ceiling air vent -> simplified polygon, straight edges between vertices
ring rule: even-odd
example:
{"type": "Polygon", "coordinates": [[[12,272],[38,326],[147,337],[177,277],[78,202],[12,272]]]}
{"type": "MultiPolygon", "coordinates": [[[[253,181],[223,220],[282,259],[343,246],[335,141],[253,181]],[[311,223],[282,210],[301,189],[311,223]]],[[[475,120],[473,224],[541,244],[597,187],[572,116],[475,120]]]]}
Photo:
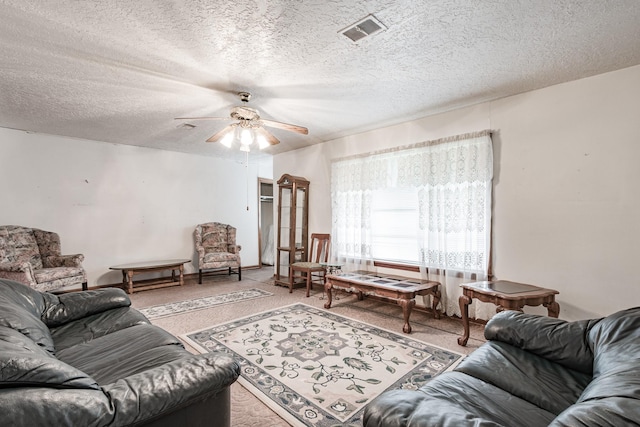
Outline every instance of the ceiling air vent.
{"type": "Polygon", "coordinates": [[[366,17],[342,30],[338,31],[353,41],[356,42],[366,37],[376,33],[382,30],[383,31],[387,29],[383,24],[372,15],[365,16],[366,17]]]}

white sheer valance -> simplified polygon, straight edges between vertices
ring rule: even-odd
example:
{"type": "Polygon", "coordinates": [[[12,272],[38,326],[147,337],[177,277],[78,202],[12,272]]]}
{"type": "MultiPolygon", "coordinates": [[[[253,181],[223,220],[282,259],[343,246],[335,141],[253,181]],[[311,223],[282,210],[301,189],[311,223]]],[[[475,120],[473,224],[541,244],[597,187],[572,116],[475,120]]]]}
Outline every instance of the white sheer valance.
{"type": "MultiPolygon", "coordinates": [[[[332,224],[333,254],[343,263],[370,263],[374,258],[413,263],[422,266],[423,274],[455,277],[456,284],[465,279],[486,280],[490,268],[491,206],[493,163],[491,132],[487,131],[463,135],[334,160],[331,168],[332,224]]],[[[459,314],[457,299],[445,302],[447,314],[459,314]]],[[[459,293],[451,286],[448,293],[459,293]]]]}
{"type": "Polygon", "coordinates": [[[491,134],[489,130],[434,140],[332,160],[332,191],[349,191],[373,189],[400,186],[417,187],[429,182],[433,184],[440,183],[484,180],[493,178],[491,134]],[[340,181],[334,181],[334,171],[340,175],[340,181]],[[459,161],[465,162],[459,165],[459,161]]]}

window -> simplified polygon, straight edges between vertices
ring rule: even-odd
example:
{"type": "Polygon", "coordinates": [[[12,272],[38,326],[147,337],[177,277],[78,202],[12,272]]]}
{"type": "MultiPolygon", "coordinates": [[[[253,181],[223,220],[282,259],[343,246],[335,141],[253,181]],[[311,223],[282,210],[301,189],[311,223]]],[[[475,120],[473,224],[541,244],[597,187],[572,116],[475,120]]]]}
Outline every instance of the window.
{"type": "Polygon", "coordinates": [[[344,262],[359,262],[373,259],[416,264],[439,269],[477,272],[486,274],[488,268],[491,227],[492,153],[490,133],[485,131],[436,141],[431,141],[408,147],[333,161],[331,175],[334,254],[344,262]]]}
{"type": "Polygon", "coordinates": [[[405,262],[415,264],[419,263],[418,240],[418,198],[415,189],[380,189],[372,192],[371,223],[372,258],[379,260],[405,262]]]}

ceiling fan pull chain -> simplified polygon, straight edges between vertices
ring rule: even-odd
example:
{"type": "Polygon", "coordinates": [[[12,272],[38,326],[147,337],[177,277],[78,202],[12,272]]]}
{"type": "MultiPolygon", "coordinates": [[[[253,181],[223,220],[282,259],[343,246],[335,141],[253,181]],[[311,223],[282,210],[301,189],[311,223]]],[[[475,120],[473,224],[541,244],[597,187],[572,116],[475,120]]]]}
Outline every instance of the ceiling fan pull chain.
{"type": "Polygon", "coordinates": [[[246,179],[246,202],[247,200],[246,210],[249,211],[249,173],[248,169],[249,157],[249,151],[245,152],[246,155],[245,159],[246,179]]]}

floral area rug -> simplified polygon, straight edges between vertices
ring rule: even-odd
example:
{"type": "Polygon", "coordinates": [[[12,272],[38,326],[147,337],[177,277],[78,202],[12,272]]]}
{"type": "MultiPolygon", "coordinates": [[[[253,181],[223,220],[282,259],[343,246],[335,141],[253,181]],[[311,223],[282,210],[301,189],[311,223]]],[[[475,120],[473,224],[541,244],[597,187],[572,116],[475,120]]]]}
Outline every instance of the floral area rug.
{"type": "Polygon", "coordinates": [[[304,304],[294,304],[186,334],[182,337],[201,352],[225,352],[234,356],[242,366],[239,382],[291,424],[297,426],[361,426],[361,415],[365,405],[385,390],[400,388],[417,389],[437,375],[452,368],[462,359],[463,355],[416,340],[407,335],[402,335],[304,304]]]}
{"type": "Polygon", "coordinates": [[[264,297],[273,295],[272,293],[259,289],[255,288],[253,289],[243,290],[217,295],[158,305],[145,308],[139,310],[149,319],[159,318],[183,313],[196,310],[206,309],[213,306],[233,303],[246,300],[264,297]]]}

